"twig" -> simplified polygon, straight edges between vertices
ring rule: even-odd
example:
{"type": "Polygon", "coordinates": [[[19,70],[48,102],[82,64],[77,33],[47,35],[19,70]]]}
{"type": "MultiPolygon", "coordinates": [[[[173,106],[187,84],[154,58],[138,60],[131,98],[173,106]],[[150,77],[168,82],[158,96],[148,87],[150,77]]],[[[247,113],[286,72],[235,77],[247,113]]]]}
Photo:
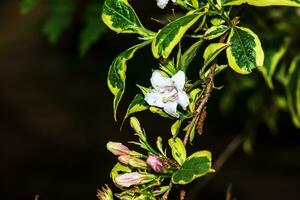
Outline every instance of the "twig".
{"type": "Polygon", "coordinates": [[[184,200],[185,199],[186,191],[185,190],[181,190],[180,196],[180,200],[184,200]]]}
{"type": "Polygon", "coordinates": [[[40,198],[39,194],[36,194],[34,198],[34,200],[39,200],[39,196],[40,198]]]}
{"type": "MultiPolygon", "coordinates": [[[[198,107],[197,108],[194,113],[192,120],[189,125],[185,135],[184,140],[183,142],[185,146],[188,144],[189,137],[195,125],[198,121],[205,106],[208,101],[211,92],[214,88],[214,77],[217,60],[215,59],[212,64],[210,68],[210,72],[208,80],[208,83],[206,84],[205,91],[202,97],[198,100],[197,104],[199,103],[198,107]]],[[[226,38],[227,38],[228,33],[226,33],[220,38],[219,43],[224,43],[226,38]]]]}
{"type": "MultiPolygon", "coordinates": [[[[204,93],[198,101],[198,103],[197,101],[198,106],[194,113],[192,120],[189,125],[185,135],[184,140],[183,142],[185,146],[187,146],[191,132],[192,132],[202,113],[210,96],[211,92],[214,88],[214,81],[215,69],[217,64],[217,60],[215,59],[211,65],[209,75],[208,82],[206,85],[204,93]]],[[[227,37],[228,33],[226,33],[220,38],[219,43],[224,43],[227,37]]],[[[180,195],[180,200],[184,200],[185,194],[186,196],[186,191],[182,189],[180,195]]],[[[200,127],[201,126],[203,127],[203,123],[202,125],[200,123],[200,127]]],[[[201,122],[202,123],[205,121],[201,122]]]]}
{"type": "Polygon", "coordinates": [[[229,185],[226,191],[226,200],[231,200],[232,198],[232,184],[229,184],[229,185]]]}

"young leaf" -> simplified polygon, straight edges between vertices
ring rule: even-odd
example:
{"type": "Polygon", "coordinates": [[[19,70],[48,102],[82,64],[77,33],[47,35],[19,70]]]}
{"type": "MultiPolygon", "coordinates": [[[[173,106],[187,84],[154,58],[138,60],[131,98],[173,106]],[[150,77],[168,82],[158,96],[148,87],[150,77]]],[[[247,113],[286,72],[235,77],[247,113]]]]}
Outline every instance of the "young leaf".
{"type": "Polygon", "coordinates": [[[143,111],[148,109],[149,105],[145,102],[144,97],[142,94],[137,94],[132,101],[129,106],[127,110],[126,114],[124,118],[124,120],[130,115],[134,113],[143,111]]]}
{"type": "Polygon", "coordinates": [[[205,39],[210,40],[217,38],[226,33],[228,30],[229,29],[228,26],[222,25],[218,25],[220,26],[213,26],[206,31],[204,35],[205,39]]]}
{"type": "Polygon", "coordinates": [[[20,8],[21,14],[27,14],[29,12],[37,5],[38,1],[39,0],[21,0],[20,4],[20,8]]]}
{"type": "Polygon", "coordinates": [[[198,51],[200,47],[203,42],[203,40],[198,40],[200,41],[196,42],[185,51],[181,58],[181,64],[180,68],[182,71],[186,71],[189,66],[197,54],[198,51]]]}
{"type": "Polygon", "coordinates": [[[201,89],[199,88],[197,88],[195,89],[190,92],[190,96],[191,102],[189,105],[189,109],[190,109],[192,113],[194,113],[196,105],[196,102],[200,93],[201,93],[201,89]]]}
{"type": "Polygon", "coordinates": [[[271,89],[273,89],[273,83],[272,79],[275,71],[280,61],[283,57],[284,56],[291,41],[289,38],[285,38],[284,43],[279,46],[276,43],[276,47],[273,46],[265,51],[265,57],[264,66],[259,68],[266,82],[271,89]]]}
{"type": "Polygon", "coordinates": [[[298,57],[295,57],[289,69],[287,77],[287,83],[286,87],[287,97],[288,107],[292,117],[294,123],[297,128],[300,128],[300,55],[296,56],[298,57]]]}
{"type": "Polygon", "coordinates": [[[248,28],[240,27],[232,27],[227,43],[229,45],[230,45],[226,52],[229,65],[232,69],[241,74],[246,74],[251,73],[251,71],[259,66],[263,66],[264,60],[264,53],[262,48],[261,43],[257,35],[248,28]]]}
{"type": "Polygon", "coordinates": [[[300,7],[300,1],[298,0],[221,0],[221,2],[223,6],[236,5],[240,5],[244,3],[246,3],[250,5],[257,6],[262,6],[260,7],[269,6],[289,6],[300,7]]]}
{"type": "Polygon", "coordinates": [[[54,1],[51,1],[50,6],[51,14],[50,18],[48,18],[44,26],[42,31],[47,37],[49,42],[53,44],[57,42],[60,36],[71,24],[72,20],[72,16],[75,9],[75,5],[74,1],[70,0],[58,0],[54,1]]]}
{"type": "Polygon", "coordinates": [[[170,147],[172,151],[172,155],[175,160],[181,165],[183,164],[183,163],[186,159],[186,150],[184,145],[181,139],[179,138],[170,138],[168,141],[170,147]]]}
{"type": "Polygon", "coordinates": [[[83,18],[85,25],[80,34],[80,39],[79,46],[80,56],[84,56],[91,46],[98,41],[101,36],[105,31],[106,29],[104,24],[101,20],[97,19],[100,17],[99,11],[99,7],[101,7],[101,4],[95,3],[96,4],[92,4],[88,5],[85,11],[83,18]]]}
{"type": "Polygon", "coordinates": [[[205,13],[188,13],[188,14],[173,21],[167,25],[156,34],[155,38],[152,43],[152,52],[155,58],[159,58],[161,56],[164,58],[168,58],[168,57],[171,53],[173,49],[180,41],[187,30],[205,13]]]}
{"type": "Polygon", "coordinates": [[[212,43],[205,49],[203,57],[204,59],[204,64],[202,68],[202,71],[204,71],[207,66],[224,50],[230,45],[223,43],[212,43]]]}
{"type": "Polygon", "coordinates": [[[192,8],[197,9],[199,8],[199,4],[198,0],[176,0],[176,4],[180,5],[186,8],[192,8]]]}
{"type": "Polygon", "coordinates": [[[182,123],[184,121],[182,119],[178,119],[171,127],[171,131],[173,138],[176,138],[179,131],[182,123]]]}
{"type": "Polygon", "coordinates": [[[102,19],[105,24],[112,30],[118,33],[137,33],[143,36],[149,36],[150,33],[151,32],[144,28],[136,14],[134,10],[129,4],[127,0],[105,0],[102,12],[102,19]]]}
{"type": "Polygon", "coordinates": [[[110,90],[114,96],[113,109],[114,107],[114,117],[117,122],[117,116],[116,118],[117,110],[118,106],[121,99],[125,90],[126,73],[127,67],[126,62],[132,58],[137,50],[145,46],[150,43],[149,41],[145,41],[145,42],[139,44],[132,47],[118,55],[114,60],[111,65],[109,70],[108,75],[107,83],[110,90]]]}
{"type": "Polygon", "coordinates": [[[212,167],[211,158],[211,153],[208,151],[199,151],[195,153],[188,157],[182,165],[180,169],[175,172],[172,176],[172,182],[175,184],[180,184],[184,185],[190,183],[197,178],[201,177],[209,173],[214,172],[214,170],[210,168],[212,167]]]}

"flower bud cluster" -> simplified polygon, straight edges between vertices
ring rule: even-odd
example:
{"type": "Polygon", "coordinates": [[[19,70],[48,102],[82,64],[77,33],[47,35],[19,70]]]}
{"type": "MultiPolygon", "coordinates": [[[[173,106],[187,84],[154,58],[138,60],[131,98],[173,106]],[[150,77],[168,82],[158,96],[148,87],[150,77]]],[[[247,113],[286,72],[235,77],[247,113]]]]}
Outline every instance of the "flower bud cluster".
{"type": "Polygon", "coordinates": [[[166,166],[165,168],[164,163],[159,156],[149,155],[147,157],[137,152],[131,150],[126,146],[121,143],[115,142],[107,142],[107,149],[111,152],[118,157],[119,162],[125,165],[137,170],[137,172],[125,173],[120,175],[116,177],[115,182],[118,186],[125,187],[129,187],[131,186],[144,184],[152,181],[156,179],[158,176],[152,173],[162,173],[166,171],[166,166]]]}

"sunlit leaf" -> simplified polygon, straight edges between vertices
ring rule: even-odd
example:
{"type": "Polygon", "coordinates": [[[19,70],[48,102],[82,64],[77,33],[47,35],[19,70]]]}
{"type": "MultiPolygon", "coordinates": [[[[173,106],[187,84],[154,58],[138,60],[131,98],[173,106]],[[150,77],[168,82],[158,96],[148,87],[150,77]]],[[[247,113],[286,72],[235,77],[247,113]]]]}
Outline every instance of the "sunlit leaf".
{"type": "Polygon", "coordinates": [[[229,65],[232,69],[241,74],[246,74],[251,73],[252,70],[260,66],[263,66],[264,60],[264,53],[262,48],[261,43],[258,37],[254,32],[247,28],[241,27],[232,27],[227,43],[229,46],[226,51],[229,65]]]}
{"type": "Polygon", "coordinates": [[[172,182],[175,184],[186,184],[190,183],[197,178],[204,176],[209,173],[214,172],[214,170],[210,168],[212,167],[211,158],[211,153],[208,151],[198,151],[187,158],[179,170],[174,173],[172,177],[172,182]]]}
{"type": "Polygon", "coordinates": [[[107,83],[110,90],[114,96],[113,109],[114,107],[114,117],[116,121],[117,119],[117,109],[121,99],[124,93],[125,89],[126,76],[127,66],[126,62],[132,58],[137,50],[149,44],[151,42],[147,41],[146,41],[142,43],[134,46],[123,52],[116,57],[112,63],[109,70],[108,74],[107,83]]]}

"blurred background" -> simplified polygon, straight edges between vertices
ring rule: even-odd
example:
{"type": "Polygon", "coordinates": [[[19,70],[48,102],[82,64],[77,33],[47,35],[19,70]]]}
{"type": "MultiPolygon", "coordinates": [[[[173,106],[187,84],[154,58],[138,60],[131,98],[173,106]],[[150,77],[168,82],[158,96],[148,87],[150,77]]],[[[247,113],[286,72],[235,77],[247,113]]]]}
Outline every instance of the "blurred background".
{"type": "MultiPolygon", "coordinates": [[[[96,190],[106,183],[112,184],[109,178],[109,172],[117,159],[104,148],[107,141],[124,141],[136,139],[126,122],[120,133],[120,124],[113,121],[112,104],[113,97],[106,86],[106,76],[111,62],[116,55],[137,42],[134,35],[118,35],[104,28],[100,18],[101,2],[78,0],[73,8],[55,8],[55,2],[61,3],[65,1],[53,1],[52,5],[41,0],[30,12],[20,9],[20,0],[2,0],[0,7],[0,129],[1,136],[0,145],[0,200],[18,200],[33,199],[38,193],[41,200],[69,200],[96,199],[96,190]],[[85,8],[91,3],[95,6],[89,8],[96,21],[90,19],[85,8]],[[52,8],[60,11],[54,15],[52,8]]],[[[218,80],[219,85],[226,85],[223,90],[215,91],[209,103],[208,112],[203,135],[195,140],[192,150],[201,149],[211,150],[215,158],[219,156],[234,137],[239,134],[249,133],[252,140],[247,155],[241,146],[236,150],[216,176],[204,185],[199,179],[190,189],[188,199],[225,199],[226,189],[232,184],[232,195],[240,200],[287,199],[300,199],[300,134],[293,124],[288,112],[276,113],[276,127],[268,125],[259,112],[249,109],[245,102],[249,100],[259,99],[263,107],[270,104],[266,99],[272,94],[259,73],[248,76],[251,85],[254,79],[256,85],[250,89],[255,96],[248,96],[249,92],[238,92],[231,77],[244,78],[227,69],[226,78],[218,80]],[[231,101],[221,108],[220,103],[224,97],[224,91],[234,91],[238,93],[230,97],[236,102],[231,101]]],[[[146,77],[150,77],[152,68],[157,68],[157,62],[152,58],[150,49],[145,47],[129,64],[128,71],[127,92],[121,104],[119,118],[121,119],[130,101],[138,91],[135,83],[146,86],[150,84],[146,77]]],[[[132,4],[146,26],[155,30],[162,27],[150,18],[163,14],[172,14],[171,6],[162,11],[157,8],[154,0],[148,1],[131,0],[132,4]]],[[[170,122],[147,112],[137,115],[152,141],[159,135],[170,136],[170,122]]],[[[294,9],[284,9],[295,21],[282,19],[292,24],[300,21],[294,9]]],[[[248,19],[244,22],[254,26],[261,32],[266,33],[255,18],[248,19]]],[[[278,25],[276,16],[269,15],[273,21],[267,21],[272,25],[278,25]]],[[[263,115],[271,117],[274,113],[265,110],[263,115]]],[[[293,26],[294,33],[299,33],[300,26],[293,26]]],[[[299,47],[299,41],[295,40],[294,47],[299,47]]],[[[294,34],[288,28],[284,27],[288,33],[294,34]]],[[[257,13],[265,13],[261,9],[257,9],[257,13]]],[[[269,8],[276,11],[280,8],[269,8]]]]}

